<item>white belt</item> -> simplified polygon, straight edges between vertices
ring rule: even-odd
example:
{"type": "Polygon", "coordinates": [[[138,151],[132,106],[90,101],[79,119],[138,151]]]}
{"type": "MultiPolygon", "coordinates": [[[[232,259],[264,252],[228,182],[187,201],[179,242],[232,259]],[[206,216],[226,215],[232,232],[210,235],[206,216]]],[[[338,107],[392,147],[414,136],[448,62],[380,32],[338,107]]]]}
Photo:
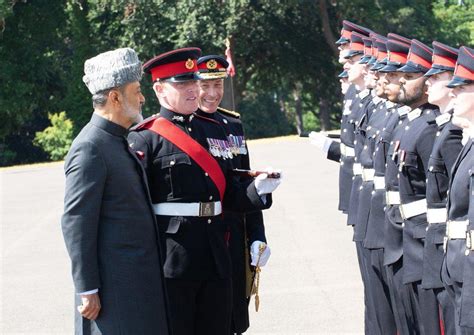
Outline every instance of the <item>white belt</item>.
{"type": "Polygon", "coordinates": [[[447,209],[445,208],[428,208],[427,213],[427,219],[429,224],[441,223],[445,223],[447,220],[447,209]]]}
{"type": "Polygon", "coordinates": [[[374,176],[374,189],[377,190],[385,190],[385,177],[383,176],[374,176]]]}
{"type": "Polygon", "coordinates": [[[362,167],[360,163],[354,163],[353,166],[353,174],[356,175],[361,175],[362,173],[362,167]]]}
{"type": "Polygon", "coordinates": [[[222,213],[222,206],[220,201],[215,202],[211,202],[189,203],[174,203],[170,202],[153,204],[154,213],[157,215],[176,216],[214,216],[218,215],[222,213]]]}
{"type": "Polygon", "coordinates": [[[362,173],[362,177],[363,181],[373,181],[374,179],[375,170],[373,169],[363,168],[362,173]]]}
{"type": "Polygon", "coordinates": [[[403,219],[405,220],[410,218],[427,212],[427,206],[426,199],[422,199],[420,200],[414,201],[407,204],[401,204],[400,207],[400,212],[403,219]]]}
{"type": "Polygon", "coordinates": [[[447,221],[446,230],[446,235],[448,239],[466,239],[467,227],[469,223],[468,219],[463,221],[447,221]]]}
{"type": "Polygon", "coordinates": [[[354,148],[349,147],[342,143],[340,143],[340,147],[341,155],[348,157],[353,157],[355,156],[355,152],[354,148]]]}
{"type": "Polygon", "coordinates": [[[387,191],[386,194],[386,204],[389,205],[399,205],[400,203],[400,199],[399,192],[393,191],[387,191]]]}

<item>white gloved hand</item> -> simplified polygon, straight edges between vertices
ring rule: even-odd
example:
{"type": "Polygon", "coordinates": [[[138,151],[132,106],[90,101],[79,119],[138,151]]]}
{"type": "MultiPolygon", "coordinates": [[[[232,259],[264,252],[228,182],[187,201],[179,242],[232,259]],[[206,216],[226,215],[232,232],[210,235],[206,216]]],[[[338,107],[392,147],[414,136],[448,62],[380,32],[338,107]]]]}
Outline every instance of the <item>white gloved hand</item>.
{"type": "Polygon", "coordinates": [[[257,261],[259,267],[263,267],[267,263],[269,258],[270,258],[271,252],[269,246],[265,243],[261,241],[254,241],[251,245],[250,249],[251,261],[251,265],[253,266],[257,266],[257,261]],[[260,246],[266,246],[259,259],[259,252],[260,246]]]}
{"type": "Polygon", "coordinates": [[[309,133],[310,143],[315,146],[322,151],[326,153],[327,153],[331,144],[334,140],[333,140],[326,136],[326,134],[318,132],[313,131],[309,133]]]}
{"type": "Polygon", "coordinates": [[[282,180],[283,177],[281,171],[275,170],[274,171],[272,168],[268,168],[264,170],[270,174],[274,172],[280,173],[280,178],[268,178],[268,174],[264,173],[259,175],[255,178],[255,187],[259,196],[263,196],[263,195],[272,193],[280,184],[282,180]]]}

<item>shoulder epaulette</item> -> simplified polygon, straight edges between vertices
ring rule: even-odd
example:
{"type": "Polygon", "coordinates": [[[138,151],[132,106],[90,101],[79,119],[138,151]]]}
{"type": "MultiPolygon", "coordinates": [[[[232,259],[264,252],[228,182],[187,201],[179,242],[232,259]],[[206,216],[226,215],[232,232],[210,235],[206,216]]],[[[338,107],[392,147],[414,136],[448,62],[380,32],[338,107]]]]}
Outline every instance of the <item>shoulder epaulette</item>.
{"type": "Polygon", "coordinates": [[[230,116],[236,118],[240,118],[240,114],[234,111],[232,111],[225,109],[221,107],[218,107],[217,110],[222,113],[226,115],[226,116],[230,116]]]}
{"type": "Polygon", "coordinates": [[[139,130],[144,128],[144,126],[153,121],[157,119],[159,115],[157,114],[155,114],[147,118],[138,124],[132,127],[130,130],[131,131],[139,130]]]}

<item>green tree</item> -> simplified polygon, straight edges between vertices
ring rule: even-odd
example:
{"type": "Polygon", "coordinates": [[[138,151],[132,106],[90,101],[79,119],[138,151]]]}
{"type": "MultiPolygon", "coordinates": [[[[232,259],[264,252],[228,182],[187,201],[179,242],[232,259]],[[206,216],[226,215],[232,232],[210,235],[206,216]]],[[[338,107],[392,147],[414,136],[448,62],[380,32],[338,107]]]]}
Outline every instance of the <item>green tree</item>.
{"type": "Polygon", "coordinates": [[[55,161],[64,159],[71,145],[73,137],[73,122],[66,117],[66,112],[63,112],[47,115],[52,125],[40,132],[37,132],[33,143],[37,146],[41,147],[48,155],[51,160],[55,161]]]}

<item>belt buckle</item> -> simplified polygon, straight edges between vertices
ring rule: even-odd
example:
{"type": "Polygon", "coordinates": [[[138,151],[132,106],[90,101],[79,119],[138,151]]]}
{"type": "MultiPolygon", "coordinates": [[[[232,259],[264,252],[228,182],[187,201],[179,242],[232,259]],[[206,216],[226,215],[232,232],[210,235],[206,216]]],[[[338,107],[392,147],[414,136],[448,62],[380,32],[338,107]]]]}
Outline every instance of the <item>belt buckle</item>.
{"type": "Polygon", "coordinates": [[[473,242],[472,237],[473,230],[470,230],[466,232],[466,246],[467,250],[471,251],[474,250],[473,242]]]}
{"type": "Polygon", "coordinates": [[[401,204],[399,205],[399,209],[401,216],[401,218],[405,221],[407,219],[404,212],[403,207],[403,205],[401,204]]]}
{"type": "Polygon", "coordinates": [[[199,216],[201,217],[214,216],[215,210],[215,203],[213,202],[200,202],[199,209],[199,216]]]}

